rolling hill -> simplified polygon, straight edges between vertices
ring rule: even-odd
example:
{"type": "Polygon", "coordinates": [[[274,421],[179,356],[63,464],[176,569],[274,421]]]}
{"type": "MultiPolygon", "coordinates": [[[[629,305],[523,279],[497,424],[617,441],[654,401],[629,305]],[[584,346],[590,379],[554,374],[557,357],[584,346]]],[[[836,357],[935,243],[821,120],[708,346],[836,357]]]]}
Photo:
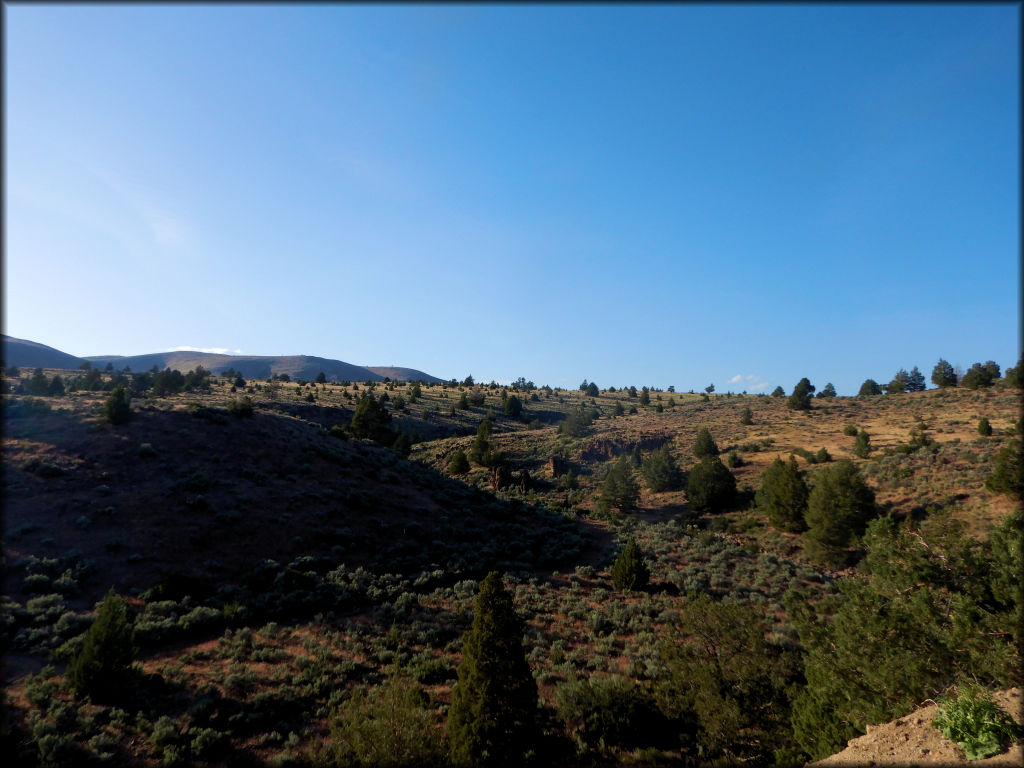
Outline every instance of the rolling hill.
{"type": "Polygon", "coordinates": [[[3,336],[4,364],[22,367],[60,369],[77,369],[86,361],[103,368],[109,363],[119,370],[129,367],[133,371],[147,371],[155,366],[160,369],[171,368],[186,372],[200,365],[216,375],[232,368],[247,378],[266,379],[273,375],[286,374],[293,379],[312,380],[322,371],[329,381],[382,381],[386,378],[398,381],[422,381],[428,383],[438,383],[443,380],[415,369],[402,367],[364,367],[338,360],[305,355],[262,356],[218,354],[194,351],[172,351],[130,356],[108,355],[76,357],[36,342],[3,336]]]}

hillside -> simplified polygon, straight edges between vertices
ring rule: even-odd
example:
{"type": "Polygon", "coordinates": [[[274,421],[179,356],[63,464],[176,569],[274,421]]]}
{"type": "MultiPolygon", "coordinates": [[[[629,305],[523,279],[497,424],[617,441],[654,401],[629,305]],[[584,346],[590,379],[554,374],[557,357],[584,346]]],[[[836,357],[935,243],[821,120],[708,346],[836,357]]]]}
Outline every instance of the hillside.
{"type": "Polygon", "coordinates": [[[30,368],[39,367],[60,370],[78,370],[83,363],[89,362],[101,368],[109,364],[118,370],[143,371],[170,368],[185,372],[201,367],[219,375],[232,368],[246,378],[264,379],[284,374],[295,380],[313,380],[322,372],[329,381],[382,381],[387,378],[396,381],[420,381],[430,383],[441,383],[441,379],[412,368],[390,366],[384,367],[364,367],[337,360],[305,355],[262,356],[221,354],[193,351],[176,351],[127,356],[117,355],[98,355],[79,358],[35,342],[3,336],[3,365],[30,368]]]}
{"type": "Polygon", "coordinates": [[[34,342],[3,335],[3,365],[30,368],[40,367],[54,369],[77,369],[84,362],[84,358],[78,358],[48,346],[34,342]]]}
{"type": "MultiPolygon", "coordinates": [[[[790,410],[785,398],[649,392],[650,404],[626,391],[577,392],[395,383],[317,385],[250,380],[244,389],[216,377],[189,393],[134,397],[128,423],[106,424],[100,414],[107,392],[78,389],[53,398],[7,394],[4,413],[5,679],[11,698],[11,740],[27,766],[54,750],[67,762],[89,758],[149,766],[176,760],[229,765],[316,764],[322,757],[339,707],[387,692],[392,675],[422,688],[423,750],[441,736],[479,579],[491,569],[500,570],[526,622],[525,652],[544,706],[544,760],[563,765],[690,764],[701,754],[763,762],[775,753],[808,759],[791,730],[789,692],[852,673],[879,694],[864,696],[845,722],[833,722],[830,698],[817,713],[835,751],[869,725],[909,713],[962,672],[1008,688],[1020,656],[992,654],[1003,642],[966,645],[937,610],[934,626],[922,633],[920,611],[880,629],[865,621],[855,660],[873,659],[873,632],[890,632],[892,647],[914,659],[950,649],[925,687],[877,658],[878,678],[825,655],[816,613],[838,617],[850,601],[888,600],[884,579],[910,578],[908,590],[920,589],[920,577],[867,571],[871,555],[927,541],[929,600],[974,600],[986,634],[1006,636],[1006,607],[998,546],[1016,507],[1012,497],[986,488],[986,477],[1019,434],[1020,390],[1002,385],[974,391],[951,389],[864,398],[815,398],[809,411],[790,410]],[[808,535],[775,528],[755,500],[768,466],[793,454],[810,486],[847,458],[874,493],[874,515],[891,522],[842,549],[843,563],[821,564],[807,548],[808,535]],[[114,709],[76,702],[63,675],[99,600],[110,587],[128,599],[138,646],[138,683],[114,709]],[[737,485],[738,496],[723,509],[698,509],[687,483],[698,467],[693,448],[700,428],[708,427],[737,485]],[[392,432],[411,439],[408,456],[348,433],[357,401],[369,392],[384,404],[392,432]],[[635,538],[650,569],[650,587],[629,593],[614,588],[612,564],[627,538],[635,538]],[[635,507],[602,511],[609,472],[623,458],[637,487],[635,507]],[[489,450],[503,458],[453,477],[448,467],[459,449],[471,455],[483,418],[492,422],[489,450]],[[675,459],[682,476],[655,492],[643,469],[660,447],[675,459]],[[731,652],[722,666],[688,643],[700,626],[731,652]],[[856,456],[850,424],[870,434],[870,452],[856,456]],[[710,729],[733,706],[739,719],[723,731],[710,729]],[[734,627],[750,627],[742,643],[730,647],[734,627]],[[969,594],[949,593],[959,583],[980,585],[969,594]],[[243,395],[252,399],[251,417],[237,408],[243,395]],[[993,434],[977,432],[984,415],[993,434]]],[[[10,391],[25,387],[29,370],[4,381],[10,391]]],[[[901,603],[864,613],[901,617],[901,603]]],[[[903,553],[885,562],[917,562],[903,553]]]]}

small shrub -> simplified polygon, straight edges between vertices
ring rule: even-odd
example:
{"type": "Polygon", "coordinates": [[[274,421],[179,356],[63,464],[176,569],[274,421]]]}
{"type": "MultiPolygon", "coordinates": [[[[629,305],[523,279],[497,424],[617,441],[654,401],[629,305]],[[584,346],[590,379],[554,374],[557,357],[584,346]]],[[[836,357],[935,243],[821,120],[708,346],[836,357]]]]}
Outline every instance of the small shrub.
{"type": "Polygon", "coordinates": [[[947,739],[955,742],[963,749],[968,760],[982,759],[1005,752],[1009,744],[1021,730],[1007,713],[1003,711],[987,692],[976,688],[965,688],[957,696],[938,701],[938,713],[933,723],[947,739]]]}
{"type": "Polygon", "coordinates": [[[250,397],[246,395],[240,399],[232,399],[229,403],[227,407],[228,412],[237,418],[251,418],[253,415],[254,407],[253,402],[250,397]]]}
{"type": "Polygon", "coordinates": [[[461,475],[467,473],[470,469],[470,464],[465,452],[460,449],[454,453],[448,463],[447,468],[448,473],[452,475],[461,475]]]}
{"type": "Polygon", "coordinates": [[[856,437],[858,433],[858,428],[853,424],[846,424],[843,429],[843,434],[847,436],[856,437]]]}
{"type": "Polygon", "coordinates": [[[977,428],[978,434],[985,437],[993,435],[993,429],[987,417],[981,417],[978,423],[977,428]]]}

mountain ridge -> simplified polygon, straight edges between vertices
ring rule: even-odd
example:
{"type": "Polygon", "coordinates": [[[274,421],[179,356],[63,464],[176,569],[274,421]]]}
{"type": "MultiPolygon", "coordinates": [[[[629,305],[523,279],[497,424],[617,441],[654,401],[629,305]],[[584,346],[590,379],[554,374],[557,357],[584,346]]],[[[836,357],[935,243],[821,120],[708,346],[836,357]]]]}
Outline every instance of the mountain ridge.
{"type": "Polygon", "coordinates": [[[174,351],[150,353],[138,355],[95,355],[78,357],[37,342],[3,335],[3,360],[5,365],[62,369],[76,369],[86,362],[101,366],[109,363],[120,369],[127,367],[136,371],[144,371],[156,366],[161,369],[172,368],[185,372],[200,365],[216,375],[232,368],[246,378],[269,378],[273,375],[285,374],[294,379],[313,380],[322,371],[329,381],[381,381],[387,378],[399,381],[420,381],[432,383],[444,380],[414,368],[391,366],[360,366],[340,360],[308,355],[279,355],[275,356],[233,355],[194,351],[174,351]]]}

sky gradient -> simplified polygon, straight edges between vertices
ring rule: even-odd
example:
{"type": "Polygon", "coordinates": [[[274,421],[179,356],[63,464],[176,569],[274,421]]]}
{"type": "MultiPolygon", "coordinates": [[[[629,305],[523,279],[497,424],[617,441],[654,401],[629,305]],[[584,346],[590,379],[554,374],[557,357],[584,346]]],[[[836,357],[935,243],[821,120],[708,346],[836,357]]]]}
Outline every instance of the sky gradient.
{"type": "Polygon", "coordinates": [[[724,391],[789,391],[801,376],[852,395],[867,377],[886,383],[900,367],[929,373],[940,356],[961,366],[992,359],[1005,368],[1020,356],[1020,9],[1019,5],[567,6],[47,6],[5,5],[5,332],[78,355],[137,354],[187,347],[253,354],[311,354],[360,365],[408,365],[436,376],[577,386],[584,377],[599,384],[724,391]]]}

